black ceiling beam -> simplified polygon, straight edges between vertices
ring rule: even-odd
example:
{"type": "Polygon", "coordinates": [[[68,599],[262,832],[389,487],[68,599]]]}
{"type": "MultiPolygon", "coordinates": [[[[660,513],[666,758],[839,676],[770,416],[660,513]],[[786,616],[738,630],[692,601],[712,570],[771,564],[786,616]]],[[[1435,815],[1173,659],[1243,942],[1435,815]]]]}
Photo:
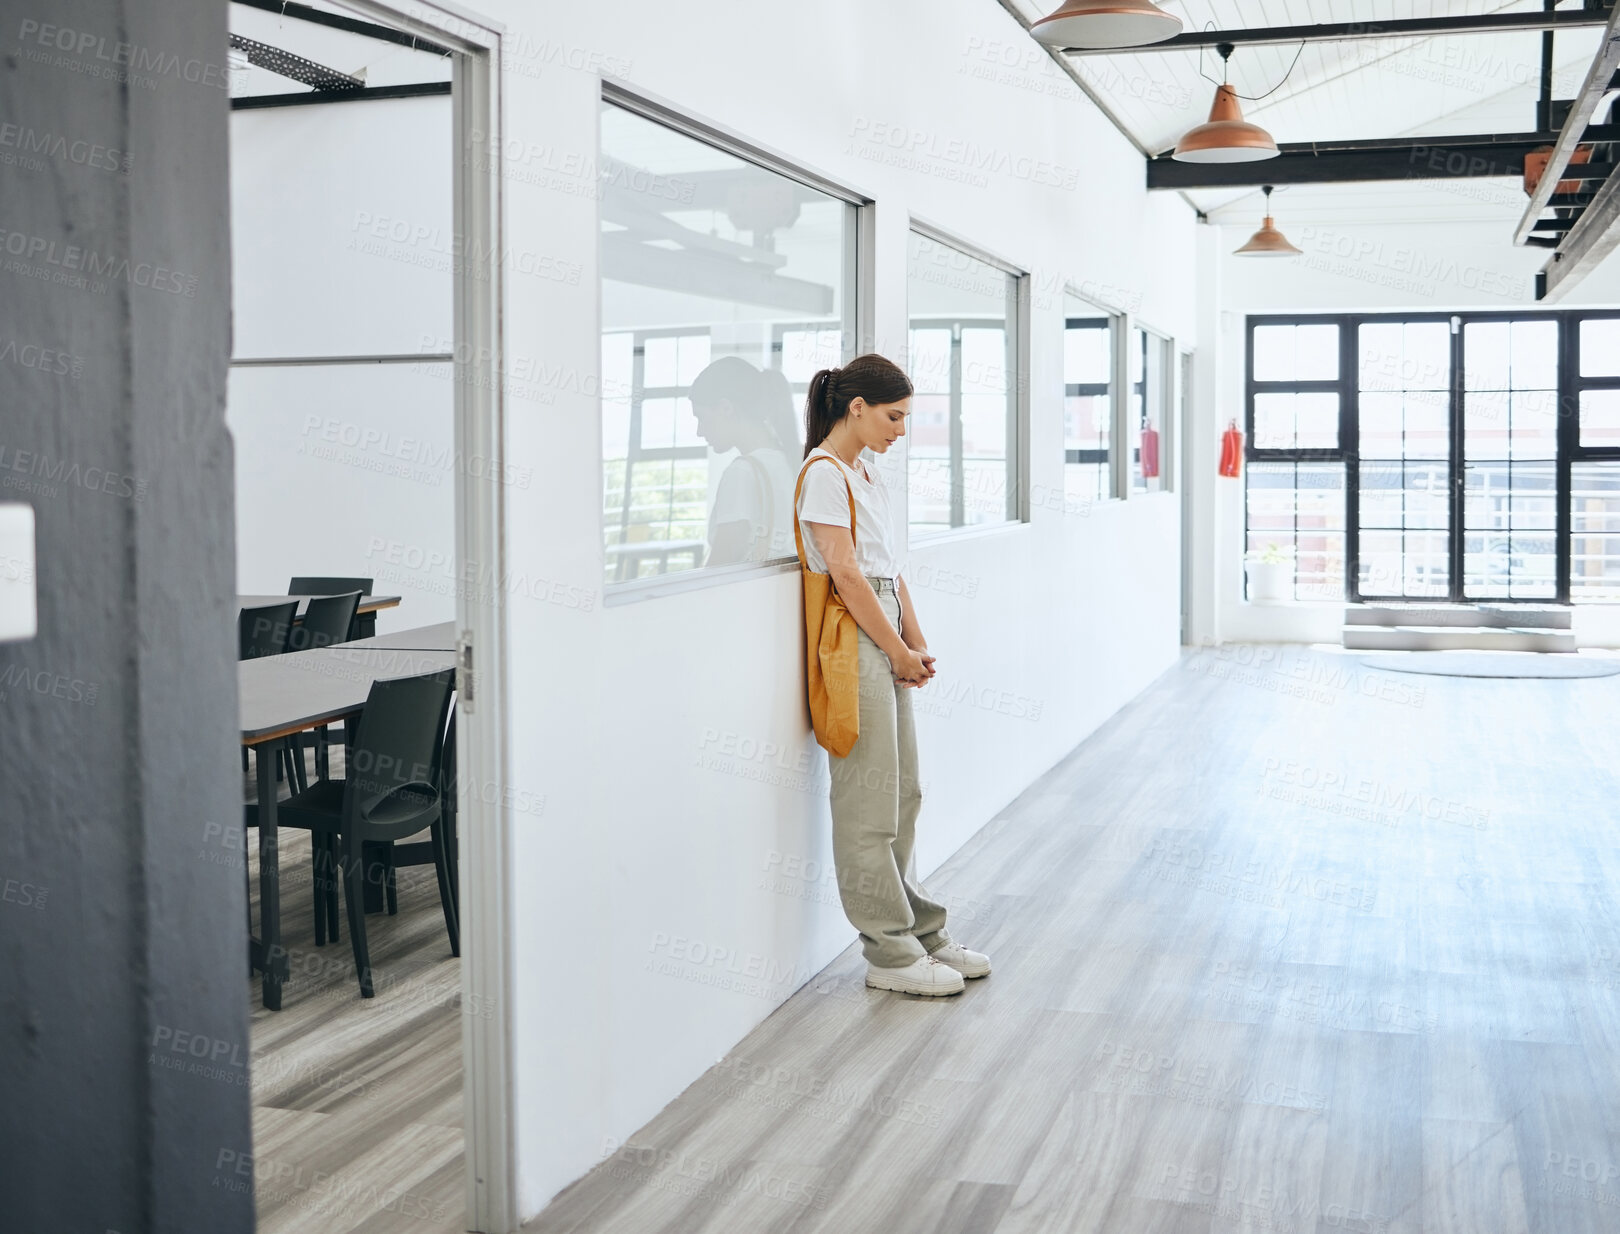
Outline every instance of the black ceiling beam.
{"type": "Polygon", "coordinates": [[[450,49],[410,34],[381,25],[316,9],[307,5],[284,0],[232,0],[232,3],[286,17],[404,46],[433,55],[451,55],[450,49]]]}
{"type": "Polygon", "coordinates": [[[1212,48],[1227,42],[1236,46],[1388,38],[1430,37],[1482,33],[1531,32],[1606,25],[1612,9],[1607,6],[1593,9],[1498,13],[1391,20],[1375,22],[1352,22],[1188,32],[1160,42],[1124,48],[1063,48],[1063,54],[1079,56],[1133,54],[1212,48]]]}
{"type": "MultiPolygon", "coordinates": [[[[1207,164],[1177,162],[1167,154],[1147,160],[1148,189],[1179,190],[1283,184],[1340,183],[1418,179],[1442,179],[1521,176],[1525,155],[1554,143],[1557,132],[1533,132],[1514,134],[1486,134],[1280,144],[1277,158],[1241,163],[1207,164]]],[[[1610,164],[1572,164],[1562,179],[1604,179],[1610,164]]],[[[1582,141],[1620,142],[1620,124],[1586,128],[1582,141]]]]}
{"type": "Polygon", "coordinates": [[[296,92],[292,93],[242,96],[231,99],[231,110],[245,110],[318,104],[340,103],[452,94],[452,82],[409,83],[391,86],[344,90],[296,92]]]}

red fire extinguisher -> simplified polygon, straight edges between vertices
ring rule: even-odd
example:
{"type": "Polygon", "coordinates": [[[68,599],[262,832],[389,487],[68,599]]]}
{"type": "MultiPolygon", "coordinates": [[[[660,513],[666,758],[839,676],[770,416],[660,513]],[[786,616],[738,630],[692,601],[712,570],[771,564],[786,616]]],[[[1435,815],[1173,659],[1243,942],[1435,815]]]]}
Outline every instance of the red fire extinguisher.
{"type": "Polygon", "coordinates": [[[1222,445],[1219,466],[1219,475],[1229,477],[1239,476],[1243,447],[1243,435],[1237,426],[1236,420],[1232,419],[1222,436],[1222,445]]]}
{"type": "Polygon", "coordinates": [[[1151,424],[1144,424],[1141,431],[1140,449],[1141,473],[1144,478],[1156,478],[1159,474],[1159,434],[1151,424]]]}

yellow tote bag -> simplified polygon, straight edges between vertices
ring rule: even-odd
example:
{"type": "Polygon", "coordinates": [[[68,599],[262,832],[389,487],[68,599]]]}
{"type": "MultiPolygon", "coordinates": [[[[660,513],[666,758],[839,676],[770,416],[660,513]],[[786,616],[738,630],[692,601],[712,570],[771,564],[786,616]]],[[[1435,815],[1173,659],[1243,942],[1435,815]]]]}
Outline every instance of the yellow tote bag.
{"type": "MultiPolygon", "coordinates": [[[[806,640],[807,693],[812,726],[819,744],[832,754],[845,758],[859,736],[858,688],[859,684],[858,624],[837,593],[830,574],[819,573],[808,567],[797,510],[803,481],[810,465],[827,456],[816,456],[801,469],[794,495],[794,530],[802,577],[806,640]]],[[[851,534],[855,535],[856,509],[847,476],[843,476],[849,496],[851,534]]]]}

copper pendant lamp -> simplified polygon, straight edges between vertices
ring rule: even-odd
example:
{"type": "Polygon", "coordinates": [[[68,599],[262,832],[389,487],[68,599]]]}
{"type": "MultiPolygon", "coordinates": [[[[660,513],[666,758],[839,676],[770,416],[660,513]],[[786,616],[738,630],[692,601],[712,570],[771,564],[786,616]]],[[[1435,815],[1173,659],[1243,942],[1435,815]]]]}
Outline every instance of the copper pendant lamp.
{"type": "Polygon", "coordinates": [[[1274,186],[1266,185],[1263,189],[1266,200],[1266,211],[1262,227],[1242,246],[1234,251],[1234,255],[1274,257],[1289,257],[1301,255],[1302,251],[1295,246],[1275,227],[1269,203],[1274,186]]]}
{"type": "MultiPolygon", "coordinates": [[[[1256,161],[1276,157],[1281,153],[1267,130],[1243,120],[1236,91],[1224,81],[1217,88],[1208,121],[1188,131],[1176,145],[1172,157],[1177,161],[1197,163],[1226,163],[1256,161]]],[[[1225,62],[1233,50],[1233,44],[1219,44],[1218,51],[1225,62]]]]}
{"type": "Polygon", "coordinates": [[[1181,19],[1162,10],[1150,0],[1065,0],[1058,9],[1032,24],[1031,32],[1037,40],[1048,46],[1095,49],[1137,46],[1166,40],[1180,33],[1182,26],[1181,19]]]}

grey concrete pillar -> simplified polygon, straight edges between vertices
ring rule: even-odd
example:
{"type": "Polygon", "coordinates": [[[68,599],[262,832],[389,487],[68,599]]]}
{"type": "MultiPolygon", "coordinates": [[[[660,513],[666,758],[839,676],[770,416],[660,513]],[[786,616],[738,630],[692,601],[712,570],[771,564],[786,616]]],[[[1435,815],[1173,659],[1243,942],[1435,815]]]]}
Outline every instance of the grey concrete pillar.
{"type": "Polygon", "coordinates": [[[223,409],[230,328],[227,144],[227,5],[221,0],[0,0],[0,500],[30,501],[37,515],[39,634],[33,641],[0,645],[0,1215],[4,1229],[90,1234],[225,1234],[252,1229],[250,1113],[247,962],[236,729],[233,468],[223,409]]]}

